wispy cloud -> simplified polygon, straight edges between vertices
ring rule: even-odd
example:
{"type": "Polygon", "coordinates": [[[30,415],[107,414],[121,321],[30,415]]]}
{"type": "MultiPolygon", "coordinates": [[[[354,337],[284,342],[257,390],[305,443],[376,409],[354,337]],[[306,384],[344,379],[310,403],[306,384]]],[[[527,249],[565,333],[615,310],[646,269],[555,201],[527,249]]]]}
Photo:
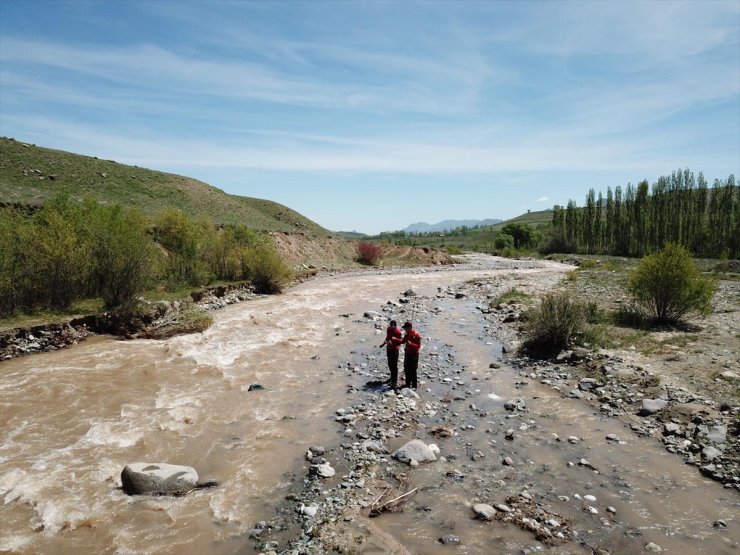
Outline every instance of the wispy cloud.
{"type": "Polygon", "coordinates": [[[546,196],[541,196],[543,197],[538,198],[536,202],[541,203],[547,202],[550,199],[546,196]]]}

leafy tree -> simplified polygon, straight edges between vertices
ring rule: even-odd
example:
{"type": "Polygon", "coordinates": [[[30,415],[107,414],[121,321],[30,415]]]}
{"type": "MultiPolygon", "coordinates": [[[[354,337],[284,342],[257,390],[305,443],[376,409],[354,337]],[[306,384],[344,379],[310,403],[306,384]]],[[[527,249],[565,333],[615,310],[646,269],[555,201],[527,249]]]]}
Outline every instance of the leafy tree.
{"type": "Polygon", "coordinates": [[[90,291],[93,261],[91,244],[74,224],[82,221],[79,209],[65,197],[58,197],[45,205],[34,217],[32,230],[27,248],[29,266],[34,269],[35,278],[29,284],[34,304],[59,309],[69,308],[74,301],[85,297],[90,291]]]}
{"type": "Polygon", "coordinates": [[[90,207],[86,224],[92,240],[92,252],[94,263],[93,275],[96,282],[98,294],[102,297],[107,309],[120,309],[127,310],[133,308],[137,298],[145,291],[153,275],[154,246],[151,239],[147,234],[147,222],[138,211],[117,205],[110,207],[98,206],[90,207]]]}
{"type": "Polygon", "coordinates": [[[524,249],[534,247],[536,242],[536,237],[535,230],[529,225],[525,223],[511,223],[502,227],[501,234],[505,234],[511,236],[514,241],[514,247],[517,249],[524,249]]]}
{"type": "Polygon", "coordinates": [[[200,285],[211,281],[211,274],[204,256],[204,247],[212,241],[213,228],[205,222],[196,223],[190,218],[178,210],[172,209],[163,212],[158,216],[155,227],[156,241],[166,250],[165,275],[170,281],[176,284],[185,283],[191,285],[200,285]]]}
{"type": "Polygon", "coordinates": [[[502,251],[506,249],[511,249],[515,247],[515,241],[514,237],[506,233],[500,232],[496,237],[494,241],[494,246],[496,250],[502,251]]]}
{"type": "Polygon", "coordinates": [[[716,286],[714,282],[700,273],[687,250],[683,247],[669,242],[663,250],[643,258],[628,279],[628,290],[632,295],[639,310],[644,314],[654,318],[657,323],[677,324],[688,314],[693,313],[707,314],[711,309],[711,302],[716,286]]]}

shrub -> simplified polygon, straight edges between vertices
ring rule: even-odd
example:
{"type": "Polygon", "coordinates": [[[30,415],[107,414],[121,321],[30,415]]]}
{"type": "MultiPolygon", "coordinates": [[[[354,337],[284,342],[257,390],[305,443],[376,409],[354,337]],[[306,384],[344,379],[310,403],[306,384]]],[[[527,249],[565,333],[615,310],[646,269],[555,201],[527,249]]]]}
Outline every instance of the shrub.
{"type": "Polygon", "coordinates": [[[694,313],[707,314],[711,309],[711,301],[717,286],[713,280],[702,275],[684,247],[668,243],[663,250],[643,258],[634,271],[630,274],[627,287],[634,299],[637,309],[647,316],[652,317],[656,323],[678,324],[687,314],[694,313]]]}
{"type": "Polygon", "coordinates": [[[125,210],[117,205],[112,207],[92,206],[88,222],[88,230],[92,237],[92,246],[94,261],[94,276],[97,286],[97,293],[102,297],[106,309],[120,309],[125,312],[131,310],[137,299],[146,289],[152,276],[153,244],[147,233],[147,225],[143,216],[133,209],[125,210]]]}
{"type": "Polygon", "coordinates": [[[33,270],[34,279],[29,285],[32,304],[59,309],[67,309],[76,300],[84,297],[89,292],[93,265],[92,249],[90,243],[79,231],[75,224],[81,220],[74,207],[68,204],[66,199],[57,199],[45,205],[35,216],[27,252],[28,256],[27,263],[33,270]]]}
{"type": "Polygon", "coordinates": [[[175,209],[165,211],[158,216],[155,229],[157,242],[163,247],[167,254],[165,266],[165,276],[174,285],[186,284],[193,285],[199,285],[211,282],[210,270],[204,256],[205,246],[212,243],[213,227],[206,222],[194,222],[190,217],[175,209]]]}
{"type": "Polygon", "coordinates": [[[357,245],[357,254],[359,262],[365,264],[375,264],[380,258],[382,254],[382,248],[379,244],[361,241],[357,245]]]}
{"type": "Polygon", "coordinates": [[[541,298],[540,306],[532,310],[529,315],[524,346],[525,352],[536,356],[547,357],[555,355],[569,344],[575,335],[583,331],[586,321],[586,311],[583,304],[573,300],[567,293],[548,293],[541,298]]]}
{"type": "Polygon", "coordinates": [[[499,233],[496,237],[494,241],[494,248],[498,250],[504,250],[508,248],[514,249],[515,244],[514,237],[506,233],[499,233]]]}
{"type": "Polygon", "coordinates": [[[245,255],[245,260],[248,270],[248,276],[258,293],[269,294],[273,294],[281,292],[283,287],[292,276],[292,272],[283,261],[275,250],[269,245],[263,243],[247,248],[245,255]]]}

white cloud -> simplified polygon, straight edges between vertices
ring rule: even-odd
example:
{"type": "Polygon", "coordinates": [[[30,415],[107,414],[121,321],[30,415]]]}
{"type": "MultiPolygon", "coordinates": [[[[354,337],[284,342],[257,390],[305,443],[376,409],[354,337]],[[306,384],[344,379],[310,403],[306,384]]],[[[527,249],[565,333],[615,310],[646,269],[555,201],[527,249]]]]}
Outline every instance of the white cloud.
{"type": "Polygon", "coordinates": [[[538,198],[536,202],[541,203],[547,202],[550,199],[546,196],[541,196],[543,197],[538,198]]]}

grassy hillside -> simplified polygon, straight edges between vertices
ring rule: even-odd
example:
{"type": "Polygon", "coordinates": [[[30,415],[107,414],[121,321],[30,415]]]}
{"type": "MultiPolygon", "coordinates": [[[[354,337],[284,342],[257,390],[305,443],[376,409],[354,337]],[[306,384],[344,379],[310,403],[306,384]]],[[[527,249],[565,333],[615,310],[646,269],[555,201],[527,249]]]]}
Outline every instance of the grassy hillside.
{"type": "Polygon", "coordinates": [[[136,207],[150,217],[167,208],[176,208],[189,215],[196,217],[204,216],[217,224],[243,224],[258,230],[293,232],[300,231],[312,234],[327,234],[325,229],[291,209],[271,201],[231,195],[207,184],[187,177],[130,166],[111,161],[31,145],[3,137],[0,141],[0,203],[36,206],[59,193],[65,193],[78,200],[89,196],[103,203],[136,207]]]}

